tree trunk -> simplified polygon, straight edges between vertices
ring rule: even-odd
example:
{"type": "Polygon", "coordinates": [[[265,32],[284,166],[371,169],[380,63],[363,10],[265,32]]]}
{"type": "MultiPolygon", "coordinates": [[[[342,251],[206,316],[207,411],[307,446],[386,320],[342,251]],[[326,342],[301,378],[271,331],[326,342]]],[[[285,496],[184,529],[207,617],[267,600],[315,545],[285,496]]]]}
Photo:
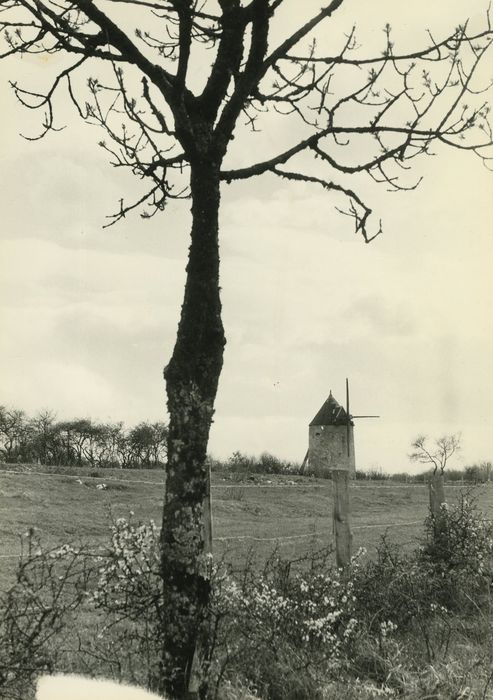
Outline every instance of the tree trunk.
{"type": "MultiPolygon", "coordinates": [[[[219,377],[222,367],[225,339],[221,316],[219,281],[218,218],[220,195],[218,167],[211,163],[192,164],[191,179],[192,210],[192,230],[184,298],[176,342],[171,360],[165,371],[170,421],[169,425],[166,488],[162,534],[162,569],[164,590],[165,618],[163,633],[163,690],[175,697],[197,697],[196,693],[188,694],[189,679],[196,646],[200,646],[202,659],[207,648],[208,610],[210,591],[210,562],[206,552],[204,521],[204,503],[207,499],[208,473],[206,466],[207,447],[219,377]]],[[[205,678],[197,696],[204,697],[206,692],[206,683],[205,678]]]]}

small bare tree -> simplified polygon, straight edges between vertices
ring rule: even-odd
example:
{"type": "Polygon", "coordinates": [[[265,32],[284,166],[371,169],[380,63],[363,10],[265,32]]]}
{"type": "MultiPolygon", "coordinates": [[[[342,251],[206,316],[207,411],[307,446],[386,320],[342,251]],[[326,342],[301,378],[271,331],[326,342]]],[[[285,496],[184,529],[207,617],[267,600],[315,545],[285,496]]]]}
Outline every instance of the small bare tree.
{"type": "Polygon", "coordinates": [[[459,432],[458,434],[447,435],[431,440],[426,436],[422,435],[418,436],[413,442],[411,446],[413,450],[408,457],[413,461],[423,464],[428,464],[432,466],[432,475],[429,482],[430,512],[435,522],[435,526],[439,528],[441,510],[444,503],[446,503],[444,489],[444,471],[450,459],[461,447],[461,436],[459,432]]]}
{"type": "Polygon", "coordinates": [[[414,462],[432,465],[433,471],[433,475],[443,475],[448,462],[453,455],[461,449],[461,436],[459,432],[458,434],[445,435],[432,441],[425,435],[418,436],[413,442],[411,446],[413,451],[408,457],[414,462]]]}

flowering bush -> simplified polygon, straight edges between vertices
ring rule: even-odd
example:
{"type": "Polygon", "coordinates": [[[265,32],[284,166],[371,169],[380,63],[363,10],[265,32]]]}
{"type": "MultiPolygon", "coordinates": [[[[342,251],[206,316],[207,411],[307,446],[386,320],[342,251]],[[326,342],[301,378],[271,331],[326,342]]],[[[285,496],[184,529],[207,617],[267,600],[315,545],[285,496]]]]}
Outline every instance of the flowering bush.
{"type": "Polygon", "coordinates": [[[431,516],[425,521],[425,537],[418,557],[421,565],[432,569],[434,575],[441,583],[437,602],[449,608],[466,611],[477,606],[482,595],[488,592],[493,576],[493,524],[482,516],[477,507],[475,499],[471,494],[462,494],[457,505],[442,504],[438,525],[431,516]]]}
{"type": "Polygon", "coordinates": [[[296,567],[275,553],[261,572],[247,566],[238,576],[224,570],[216,584],[217,595],[215,613],[222,621],[221,634],[222,646],[218,649],[217,662],[222,668],[218,675],[239,675],[264,698],[316,698],[322,678],[343,666],[355,640],[359,625],[355,615],[355,599],[352,581],[328,563],[329,550],[308,557],[296,567]]]}
{"type": "Polygon", "coordinates": [[[152,520],[148,523],[134,523],[131,511],[129,519],[119,518],[112,524],[110,546],[97,559],[97,578],[87,600],[97,615],[96,634],[85,640],[81,650],[84,657],[98,658],[102,674],[155,690],[160,687],[162,633],[165,613],[162,598],[162,581],[160,573],[159,529],[152,520]]]}
{"type": "MultiPolygon", "coordinates": [[[[269,697],[289,697],[287,686],[293,687],[296,675],[303,668],[303,694],[298,690],[297,697],[313,698],[317,675],[341,664],[355,640],[357,623],[354,613],[355,600],[352,582],[343,578],[340,572],[328,566],[326,553],[319,553],[291,570],[291,564],[274,554],[261,572],[249,565],[236,572],[220,564],[209,566],[213,591],[210,622],[210,637],[214,653],[214,661],[210,670],[218,685],[228,677],[236,683],[238,672],[249,687],[257,687],[269,697]]],[[[162,604],[158,531],[154,523],[143,524],[120,518],[111,527],[111,547],[99,560],[98,581],[90,597],[93,607],[102,613],[102,623],[92,649],[108,659],[112,648],[124,646],[146,663],[128,679],[155,688],[160,670],[161,639],[160,628],[166,621],[162,604]]]]}
{"type": "MultiPolygon", "coordinates": [[[[428,519],[421,547],[407,555],[383,538],[375,559],[362,564],[357,556],[346,573],[334,568],[330,549],[310,553],[298,561],[288,561],[275,552],[261,570],[251,561],[237,569],[207,559],[202,562],[204,576],[210,576],[212,595],[209,623],[210,656],[207,661],[212,698],[259,697],[270,700],[316,700],[320,698],[365,698],[404,693],[409,680],[408,661],[418,647],[430,664],[445,659],[462,613],[481,609],[481,593],[492,579],[493,527],[479,515],[472,500],[463,497],[457,506],[444,508],[439,529],[428,519]]],[[[98,674],[157,690],[167,670],[162,662],[163,632],[167,623],[163,597],[158,527],[153,523],[135,523],[131,517],[113,522],[109,547],[96,552],[66,544],[45,552],[30,536],[27,553],[18,570],[17,583],[0,598],[0,697],[27,698],[26,689],[39,672],[56,670],[98,674]],[[82,630],[71,624],[75,612],[82,614],[82,630]]]]}
{"type": "MultiPolygon", "coordinates": [[[[262,572],[249,565],[234,574],[230,568],[220,565],[209,566],[213,591],[209,634],[216,654],[211,671],[219,680],[228,675],[228,669],[240,670],[246,682],[265,686],[265,662],[269,663],[271,673],[277,668],[281,679],[289,662],[289,673],[294,674],[299,669],[309,667],[319,671],[339,665],[356,637],[357,623],[354,613],[355,598],[351,581],[344,579],[338,570],[328,567],[326,551],[304,562],[298,570],[291,571],[291,564],[273,555],[262,572]]],[[[160,629],[166,622],[162,603],[158,530],[153,522],[136,524],[130,519],[119,518],[111,527],[111,546],[99,560],[98,579],[90,597],[93,607],[102,613],[102,621],[92,651],[105,649],[105,658],[109,658],[109,647],[121,646],[118,640],[125,640],[125,648],[146,659],[147,669],[141,668],[140,675],[133,675],[127,680],[156,687],[161,649],[160,629]]]]}
{"type": "MultiPolygon", "coordinates": [[[[343,582],[337,571],[324,574],[301,573],[294,575],[290,581],[282,587],[265,575],[260,575],[241,587],[231,578],[222,585],[222,603],[228,605],[234,613],[237,622],[242,621],[240,633],[255,638],[256,646],[262,640],[270,643],[274,635],[278,635],[298,649],[305,649],[308,653],[320,648],[327,659],[336,660],[340,658],[343,648],[353,639],[357,623],[353,616],[354,598],[351,581],[343,582]]],[[[237,644],[243,648],[241,641],[237,644]]]]}
{"type": "Polygon", "coordinates": [[[161,617],[160,598],[160,581],[159,568],[160,564],[158,530],[154,522],[133,524],[132,519],[118,518],[111,528],[111,546],[104,556],[99,557],[100,564],[98,581],[92,595],[92,601],[96,607],[115,614],[120,613],[131,620],[141,620],[143,615],[161,617]]]}
{"type": "Polygon", "coordinates": [[[439,529],[433,527],[433,520],[430,515],[425,522],[425,541],[422,550],[422,556],[450,571],[462,571],[473,577],[480,576],[490,576],[493,572],[493,524],[485,519],[479,511],[474,497],[469,494],[461,494],[458,505],[442,504],[439,529]]]}

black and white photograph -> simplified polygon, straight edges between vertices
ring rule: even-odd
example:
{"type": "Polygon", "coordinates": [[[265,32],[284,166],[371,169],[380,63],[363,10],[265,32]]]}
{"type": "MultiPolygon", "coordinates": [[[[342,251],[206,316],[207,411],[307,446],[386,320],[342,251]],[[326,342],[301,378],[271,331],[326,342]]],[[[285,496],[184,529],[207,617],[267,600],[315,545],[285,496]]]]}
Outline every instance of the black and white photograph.
{"type": "Polygon", "coordinates": [[[8,700],[493,700],[493,9],[487,0],[438,2],[382,0],[0,0],[0,699],[8,700]]]}

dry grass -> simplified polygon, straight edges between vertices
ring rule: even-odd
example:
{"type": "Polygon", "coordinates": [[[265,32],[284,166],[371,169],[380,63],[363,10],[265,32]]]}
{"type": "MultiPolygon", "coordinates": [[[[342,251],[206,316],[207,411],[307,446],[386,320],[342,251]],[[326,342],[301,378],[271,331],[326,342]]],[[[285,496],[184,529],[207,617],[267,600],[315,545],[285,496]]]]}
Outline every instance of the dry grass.
{"type": "MultiPolygon", "coordinates": [[[[63,469],[49,476],[41,476],[36,472],[48,470],[42,467],[0,465],[0,552],[3,556],[0,577],[0,587],[4,588],[11,580],[21,546],[21,537],[29,528],[36,527],[45,547],[81,539],[96,546],[107,541],[109,520],[133,512],[136,519],[161,521],[164,473],[156,470],[100,470],[101,476],[91,476],[91,469],[63,469]],[[106,489],[98,489],[96,485],[105,483],[106,489]],[[19,474],[8,473],[12,469],[23,472],[19,474]]],[[[213,507],[215,547],[217,553],[225,553],[228,559],[241,560],[253,546],[260,559],[267,556],[278,543],[284,556],[296,558],[312,547],[320,547],[332,539],[331,508],[331,482],[302,477],[256,476],[254,481],[233,482],[220,474],[213,474],[213,507]]],[[[421,531],[421,524],[426,515],[428,498],[425,485],[391,484],[353,482],[351,495],[354,550],[364,546],[371,555],[382,534],[389,528],[393,541],[404,547],[411,547],[421,531]]],[[[479,489],[479,506],[487,517],[493,518],[493,488],[491,484],[479,489]]],[[[451,486],[446,489],[450,501],[454,501],[460,491],[459,487],[451,486]]]]}

